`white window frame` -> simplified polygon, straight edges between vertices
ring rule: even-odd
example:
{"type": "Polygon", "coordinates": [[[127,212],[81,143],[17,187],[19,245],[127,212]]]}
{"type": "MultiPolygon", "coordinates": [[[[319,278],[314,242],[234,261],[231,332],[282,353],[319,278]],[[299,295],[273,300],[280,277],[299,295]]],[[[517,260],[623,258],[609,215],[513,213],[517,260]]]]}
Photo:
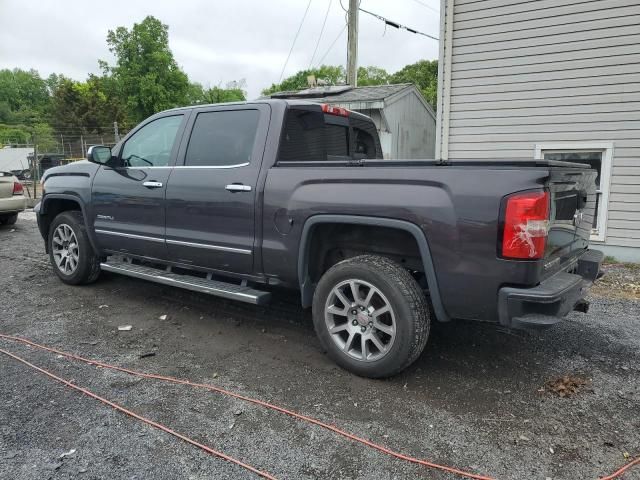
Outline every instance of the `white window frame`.
{"type": "Polygon", "coordinates": [[[600,179],[600,188],[597,190],[600,195],[600,201],[598,204],[597,230],[593,230],[590,239],[593,241],[604,242],[606,238],[611,173],[614,148],[613,142],[561,142],[559,143],[551,143],[537,144],[535,147],[534,159],[539,160],[544,160],[544,153],[573,152],[589,152],[598,151],[602,152],[600,179]]]}

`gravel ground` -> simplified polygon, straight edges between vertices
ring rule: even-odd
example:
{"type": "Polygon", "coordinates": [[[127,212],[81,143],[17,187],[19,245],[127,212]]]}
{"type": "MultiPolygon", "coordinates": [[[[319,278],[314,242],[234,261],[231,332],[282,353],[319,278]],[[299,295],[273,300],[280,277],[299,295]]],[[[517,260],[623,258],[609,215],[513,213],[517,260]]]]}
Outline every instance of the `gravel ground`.
{"type": "MultiPolygon", "coordinates": [[[[539,333],[511,332],[476,323],[456,322],[435,326],[425,352],[414,366],[391,380],[375,381],[355,377],[335,367],[319,349],[308,313],[295,307],[295,296],[280,293],[269,309],[244,305],[105,273],[96,285],[75,288],[62,285],[50,270],[32,213],[26,213],[14,227],[0,227],[0,333],[22,336],[60,349],[121,366],[211,383],[308,414],[400,451],[422,458],[502,479],[595,479],[617,469],[640,451],[640,298],[614,290],[639,283],[640,270],[622,265],[610,265],[611,277],[591,295],[592,306],[588,315],[574,313],[558,327],[539,333]],[[573,396],[563,398],[555,394],[547,382],[569,375],[587,380],[573,396]],[[132,331],[118,332],[119,325],[132,325],[132,331]]],[[[255,478],[252,474],[126,416],[53,381],[4,355],[0,355],[0,478],[15,479],[65,478],[154,479],[255,478]]],[[[206,391],[139,378],[78,363],[1,339],[0,346],[107,398],[283,479],[347,478],[351,479],[460,478],[403,462],[272,411],[206,391]]],[[[640,465],[621,478],[640,480],[640,465]]]]}

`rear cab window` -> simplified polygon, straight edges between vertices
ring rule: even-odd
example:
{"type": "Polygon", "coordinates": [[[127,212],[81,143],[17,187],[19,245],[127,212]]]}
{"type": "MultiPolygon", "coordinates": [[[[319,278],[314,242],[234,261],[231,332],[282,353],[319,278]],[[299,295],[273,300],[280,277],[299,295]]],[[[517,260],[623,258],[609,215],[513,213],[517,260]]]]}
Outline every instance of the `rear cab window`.
{"type": "Polygon", "coordinates": [[[285,119],[278,160],[284,162],[310,162],[343,161],[382,158],[382,154],[376,129],[372,122],[354,115],[347,117],[328,114],[323,113],[319,106],[292,106],[287,111],[285,119]]]}

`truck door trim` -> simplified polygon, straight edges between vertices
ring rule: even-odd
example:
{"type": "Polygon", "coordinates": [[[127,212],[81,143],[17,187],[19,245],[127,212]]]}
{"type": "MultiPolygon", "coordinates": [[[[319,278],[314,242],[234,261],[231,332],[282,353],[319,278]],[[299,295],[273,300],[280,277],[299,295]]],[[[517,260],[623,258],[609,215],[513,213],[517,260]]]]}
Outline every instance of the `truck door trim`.
{"type": "Polygon", "coordinates": [[[415,239],[418,245],[422,259],[431,299],[437,320],[445,322],[450,320],[441,299],[431,253],[424,232],[416,225],[406,221],[384,218],[348,215],[321,214],[310,217],[306,220],[303,229],[299,248],[298,263],[298,278],[300,286],[302,307],[307,307],[311,305],[315,287],[312,283],[308,273],[308,261],[310,241],[310,235],[315,225],[325,223],[336,223],[379,226],[399,229],[409,232],[415,239]]]}
{"type": "Polygon", "coordinates": [[[152,241],[157,242],[163,242],[166,241],[162,238],[139,235],[126,233],[107,230],[99,229],[95,229],[95,232],[108,235],[120,236],[129,238],[152,241]]]}
{"type": "Polygon", "coordinates": [[[211,165],[178,165],[173,168],[180,169],[229,169],[245,167],[250,165],[250,162],[244,162],[244,163],[229,165],[219,165],[215,166],[211,165]]]}
{"type": "Polygon", "coordinates": [[[237,253],[250,255],[253,252],[250,250],[209,244],[196,243],[192,242],[180,241],[171,239],[167,239],[166,243],[170,244],[187,246],[191,247],[208,249],[220,251],[224,251],[233,253],[237,253]]]}

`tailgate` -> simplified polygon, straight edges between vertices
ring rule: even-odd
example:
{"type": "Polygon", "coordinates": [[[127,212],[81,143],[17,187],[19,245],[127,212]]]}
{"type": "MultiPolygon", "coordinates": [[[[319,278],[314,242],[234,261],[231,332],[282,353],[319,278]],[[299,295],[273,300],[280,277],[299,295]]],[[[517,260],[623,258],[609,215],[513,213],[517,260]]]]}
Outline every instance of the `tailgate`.
{"type": "Polygon", "coordinates": [[[569,266],[588,246],[595,215],[596,195],[596,189],[595,180],[598,172],[588,167],[577,164],[575,167],[551,167],[548,188],[550,192],[550,218],[549,231],[545,253],[544,276],[549,275],[569,266]]]}
{"type": "Polygon", "coordinates": [[[14,179],[13,175],[4,172],[0,172],[0,198],[7,198],[13,196],[13,191],[14,179]]]}

